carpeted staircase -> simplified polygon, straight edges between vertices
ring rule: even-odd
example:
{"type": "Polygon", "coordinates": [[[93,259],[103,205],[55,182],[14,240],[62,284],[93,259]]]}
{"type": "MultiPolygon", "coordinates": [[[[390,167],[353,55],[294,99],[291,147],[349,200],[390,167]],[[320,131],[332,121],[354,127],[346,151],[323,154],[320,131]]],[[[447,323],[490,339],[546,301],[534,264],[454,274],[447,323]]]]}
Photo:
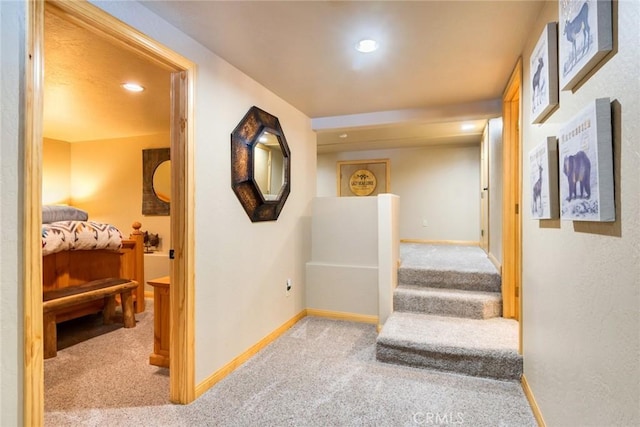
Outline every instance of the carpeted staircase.
{"type": "Polygon", "coordinates": [[[522,372],[522,358],[518,351],[518,325],[516,321],[502,318],[501,280],[497,271],[480,248],[474,247],[414,244],[401,244],[401,266],[398,273],[398,285],[394,294],[394,312],[387,320],[377,339],[376,357],[379,361],[448,371],[467,375],[507,380],[519,379],[522,372]]]}

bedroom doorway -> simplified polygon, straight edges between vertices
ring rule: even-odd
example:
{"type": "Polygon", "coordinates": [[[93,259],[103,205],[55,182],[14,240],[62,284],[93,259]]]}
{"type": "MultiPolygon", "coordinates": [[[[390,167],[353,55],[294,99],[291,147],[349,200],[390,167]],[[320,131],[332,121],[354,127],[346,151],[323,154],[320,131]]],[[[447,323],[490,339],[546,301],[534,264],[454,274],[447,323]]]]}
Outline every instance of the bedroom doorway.
{"type": "Polygon", "coordinates": [[[27,62],[25,66],[25,88],[24,211],[24,375],[23,388],[25,425],[42,425],[44,413],[44,381],[42,303],[42,253],[40,239],[42,200],[42,165],[44,26],[45,9],[94,32],[162,67],[171,73],[171,91],[170,146],[172,162],[171,185],[171,240],[175,255],[171,265],[171,303],[170,318],[172,339],[170,349],[170,400],[176,403],[189,403],[195,398],[193,299],[193,254],[194,250],[193,227],[193,89],[195,64],[87,2],[64,2],[38,0],[27,3],[27,62]]]}

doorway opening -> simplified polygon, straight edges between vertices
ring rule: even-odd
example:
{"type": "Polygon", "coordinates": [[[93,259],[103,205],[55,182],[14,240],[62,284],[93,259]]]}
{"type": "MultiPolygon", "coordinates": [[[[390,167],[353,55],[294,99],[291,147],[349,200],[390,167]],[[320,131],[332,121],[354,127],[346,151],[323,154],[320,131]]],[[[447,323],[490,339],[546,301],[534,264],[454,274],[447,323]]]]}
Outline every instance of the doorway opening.
{"type": "Polygon", "coordinates": [[[43,424],[44,408],[43,318],[42,307],[42,253],[41,242],[43,121],[44,15],[46,10],[99,34],[125,49],[153,62],[171,73],[170,144],[172,162],[171,183],[171,217],[170,232],[174,257],[170,269],[171,288],[170,292],[171,306],[169,313],[171,333],[170,358],[170,400],[176,403],[188,403],[195,398],[193,331],[193,251],[194,247],[193,230],[193,89],[195,64],[87,2],[47,2],[40,0],[27,3],[27,45],[25,121],[24,214],[24,370],[24,424],[29,425],[43,424]]]}

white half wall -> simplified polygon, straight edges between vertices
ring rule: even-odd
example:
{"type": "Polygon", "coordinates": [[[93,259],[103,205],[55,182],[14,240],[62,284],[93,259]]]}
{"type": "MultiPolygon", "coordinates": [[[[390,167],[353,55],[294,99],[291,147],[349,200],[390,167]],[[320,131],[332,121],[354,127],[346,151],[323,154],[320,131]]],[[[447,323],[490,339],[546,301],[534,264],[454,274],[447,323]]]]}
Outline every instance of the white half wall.
{"type": "MultiPolygon", "coordinates": [[[[522,299],[524,372],[547,425],[614,426],[640,426],[640,255],[640,81],[637,76],[640,62],[640,1],[613,1],[614,52],[604,59],[574,91],[561,91],[559,108],[540,125],[532,125],[529,110],[531,71],[527,61],[543,28],[549,22],[558,21],[558,1],[546,2],[523,50],[523,156],[549,136],[557,136],[560,127],[596,98],[610,97],[612,105],[616,222],[610,223],[534,220],[523,214],[522,232],[523,248],[522,299]]],[[[523,160],[523,212],[530,212],[531,189],[527,184],[530,173],[528,162],[523,160]]],[[[560,170],[560,179],[567,179],[560,170]]]]}
{"type": "Polygon", "coordinates": [[[378,307],[379,325],[383,325],[389,316],[393,311],[393,294],[398,282],[398,268],[400,261],[399,214],[399,204],[400,200],[397,195],[389,194],[383,194],[378,196],[378,264],[379,268],[378,275],[378,307]]]}
{"type": "Polygon", "coordinates": [[[384,194],[376,197],[324,197],[316,198],[313,203],[312,230],[312,260],[306,264],[307,290],[306,304],[307,308],[378,317],[378,323],[382,325],[392,310],[392,294],[397,282],[397,262],[399,258],[398,221],[398,195],[384,194]]]}
{"type": "Polygon", "coordinates": [[[312,256],[306,267],[307,291],[306,304],[308,308],[365,315],[378,316],[378,203],[376,197],[325,197],[314,199],[313,206],[311,244],[312,256]]]}
{"type": "Polygon", "coordinates": [[[390,159],[390,192],[400,197],[399,218],[399,234],[401,239],[470,241],[478,243],[480,232],[480,145],[478,140],[478,145],[468,146],[443,146],[389,150],[361,151],[319,154],[318,159],[317,189],[319,197],[336,196],[336,162],[346,160],[377,159],[390,159]]]}

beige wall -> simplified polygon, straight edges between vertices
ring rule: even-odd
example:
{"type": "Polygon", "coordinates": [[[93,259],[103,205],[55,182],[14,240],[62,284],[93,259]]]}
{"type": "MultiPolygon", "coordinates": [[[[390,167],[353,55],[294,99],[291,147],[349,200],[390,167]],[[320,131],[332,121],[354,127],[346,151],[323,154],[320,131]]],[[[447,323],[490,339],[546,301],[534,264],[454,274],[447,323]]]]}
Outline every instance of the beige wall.
{"type": "Polygon", "coordinates": [[[196,229],[195,278],[195,320],[196,382],[200,383],[237,356],[304,309],[304,271],[309,255],[311,200],[315,194],[316,148],[315,134],[311,129],[309,118],[187,36],[157,17],[138,3],[124,2],[100,2],[99,6],[198,64],[195,88],[195,225],[196,229]],[[230,186],[230,133],[253,104],[278,117],[292,153],[291,192],[277,222],[251,223],[230,186]],[[285,293],[287,278],[292,278],[293,286],[289,297],[285,293]]]}
{"type": "Polygon", "coordinates": [[[502,144],[502,118],[490,119],[488,123],[489,163],[489,211],[489,253],[495,257],[498,262],[502,263],[502,224],[503,170],[502,165],[503,161],[502,157],[503,153],[502,144]]]}
{"type": "MultiPolygon", "coordinates": [[[[530,125],[531,119],[526,107],[522,119],[523,155],[550,136],[557,135],[559,127],[596,98],[609,96],[613,105],[614,158],[616,203],[616,223],[584,223],[554,220],[538,221],[523,217],[523,325],[524,371],[548,426],[580,425],[585,426],[625,426],[640,425],[640,204],[640,149],[640,81],[637,76],[640,62],[640,2],[622,0],[614,3],[616,51],[574,92],[561,91],[559,109],[540,125],[530,125]]],[[[523,51],[524,65],[523,105],[532,97],[529,85],[531,73],[527,61],[545,23],[558,20],[558,2],[548,2],[545,7],[523,51]]],[[[523,194],[523,212],[530,212],[531,191],[525,184],[523,194]]],[[[523,165],[523,183],[531,175],[527,161],[523,165]]]]}
{"type": "Polygon", "coordinates": [[[45,138],[43,142],[43,204],[65,203],[87,211],[91,220],[113,224],[120,229],[126,238],[132,230],[131,226],[134,221],[142,222],[142,230],[160,234],[161,243],[158,249],[166,252],[170,245],[170,216],[142,216],[142,149],[168,147],[170,143],[169,133],[134,137],[73,143],[45,138]]]}
{"type": "Polygon", "coordinates": [[[0,142],[0,227],[2,234],[0,241],[0,401],[0,426],[13,426],[22,425],[22,409],[23,343],[23,294],[19,285],[22,281],[22,240],[21,223],[22,219],[21,190],[22,158],[20,144],[23,119],[20,109],[23,91],[21,87],[23,80],[25,39],[24,34],[25,8],[26,2],[10,2],[0,1],[0,28],[2,36],[0,40],[0,142]]]}
{"type": "Polygon", "coordinates": [[[71,204],[88,212],[91,220],[111,223],[118,227],[126,238],[131,231],[131,226],[134,221],[142,222],[142,229],[154,233],[158,233],[162,240],[159,250],[168,251],[170,244],[170,216],[142,216],[142,149],[169,147],[170,143],[169,133],[136,137],[71,143],[71,204]]]}
{"type": "Polygon", "coordinates": [[[472,146],[446,146],[322,154],[318,155],[318,196],[336,196],[336,162],[340,160],[381,159],[390,159],[391,193],[400,196],[400,239],[478,241],[480,230],[480,144],[472,146]],[[426,218],[427,226],[422,225],[426,218]]]}
{"type": "Polygon", "coordinates": [[[71,200],[71,191],[70,187],[71,179],[71,147],[68,142],[46,138],[44,138],[42,155],[43,159],[42,176],[42,204],[70,204],[71,200]]]}

